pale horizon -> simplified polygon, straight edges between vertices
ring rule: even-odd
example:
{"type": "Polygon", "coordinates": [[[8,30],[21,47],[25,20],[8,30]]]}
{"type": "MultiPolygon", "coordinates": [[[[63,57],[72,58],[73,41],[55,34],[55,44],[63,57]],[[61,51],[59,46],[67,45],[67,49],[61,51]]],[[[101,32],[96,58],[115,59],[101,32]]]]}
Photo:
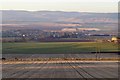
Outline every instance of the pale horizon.
{"type": "Polygon", "coordinates": [[[58,12],[56,11],[61,12],[74,12],[87,13],[119,13],[117,12],[101,12],[89,11],[64,11],[60,10],[62,11],[58,10],[37,10],[31,11],[33,10],[28,10],[20,9],[22,10],[12,9],[7,9],[1,10],[0,8],[0,11],[26,11],[31,12],[44,11],[49,11],[53,12],[51,11],[55,12],[53,11],[58,12]]]}
{"type": "Polygon", "coordinates": [[[83,0],[68,0],[70,1],[66,0],[43,0],[45,1],[41,0],[11,0],[13,1],[9,0],[2,0],[1,3],[2,7],[1,5],[0,10],[18,10],[33,11],[58,11],[73,12],[89,12],[104,13],[109,13],[118,12],[118,0],[90,0],[92,1],[88,0],[90,1],[86,0],[82,1],[83,0]]]}

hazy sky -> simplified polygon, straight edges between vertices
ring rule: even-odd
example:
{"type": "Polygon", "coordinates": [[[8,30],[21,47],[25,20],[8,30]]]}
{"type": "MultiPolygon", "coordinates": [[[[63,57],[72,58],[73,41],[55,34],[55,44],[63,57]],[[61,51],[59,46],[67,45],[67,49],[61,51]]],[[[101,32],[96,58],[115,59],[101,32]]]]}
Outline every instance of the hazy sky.
{"type": "Polygon", "coordinates": [[[0,0],[0,1],[2,5],[0,8],[2,10],[26,10],[33,11],[44,10],[59,11],[72,11],[87,12],[117,12],[118,8],[118,1],[120,0],[0,0]]]}

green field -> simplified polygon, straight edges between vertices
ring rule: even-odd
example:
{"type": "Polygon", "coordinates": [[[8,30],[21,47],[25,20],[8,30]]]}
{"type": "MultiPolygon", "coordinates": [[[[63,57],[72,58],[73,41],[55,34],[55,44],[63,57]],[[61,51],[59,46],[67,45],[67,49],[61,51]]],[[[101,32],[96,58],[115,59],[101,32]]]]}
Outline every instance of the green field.
{"type": "Polygon", "coordinates": [[[114,43],[106,43],[90,42],[42,42],[44,43],[40,42],[42,43],[32,42],[27,42],[25,43],[3,43],[2,50],[3,50],[3,54],[18,54],[22,53],[23,54],[44,54],[48,53],[46,54],[50,53],[48,54],[56,53],[54,54],[60,53],[60,54],[64,53],[62,54],[67,53],[74,53],[89,52],[94,52],[99,51],[104,52],[102,51],[109,52],[114,52],[119,51],[118,49],[118,45],[114,43]]]}

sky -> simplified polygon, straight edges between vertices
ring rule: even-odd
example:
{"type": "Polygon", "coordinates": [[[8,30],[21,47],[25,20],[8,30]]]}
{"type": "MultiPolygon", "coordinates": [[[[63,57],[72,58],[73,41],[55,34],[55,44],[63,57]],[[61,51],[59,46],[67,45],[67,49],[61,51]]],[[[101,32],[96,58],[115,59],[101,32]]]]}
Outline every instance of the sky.
{"type": "Polygon", "coordinates": [[[1,3],[0,10],[20,10],[35,11],[43,10],[58,11],[70,11],[85,12],[106,12],[104,13],[111,12],[117,12],[118,10],[118,1],[120,0],[0,0],[0,5],[1,3]]]}

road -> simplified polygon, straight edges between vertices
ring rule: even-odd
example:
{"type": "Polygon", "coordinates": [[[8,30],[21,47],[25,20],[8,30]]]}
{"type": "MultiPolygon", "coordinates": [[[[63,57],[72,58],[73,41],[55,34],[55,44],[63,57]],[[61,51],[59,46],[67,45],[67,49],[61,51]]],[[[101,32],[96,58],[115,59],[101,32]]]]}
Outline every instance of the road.
{"type": "MultiPolygon", "coordinates": [[[[34,58],[65,58],[63,57],[72,58],[70,57],[74,58],[72,57],[77,58],[96,58],[96,53],[81,53],[79,54],[2,54],[2,58],[3,57],[7,59],[19,58],[19,59],[23,58],[21,59],[34,58]]],[[[99,57],[102,58],[118,58],[118,54],[116,53],[102,53],[97,55],[101,56],[99,57]]]]}

